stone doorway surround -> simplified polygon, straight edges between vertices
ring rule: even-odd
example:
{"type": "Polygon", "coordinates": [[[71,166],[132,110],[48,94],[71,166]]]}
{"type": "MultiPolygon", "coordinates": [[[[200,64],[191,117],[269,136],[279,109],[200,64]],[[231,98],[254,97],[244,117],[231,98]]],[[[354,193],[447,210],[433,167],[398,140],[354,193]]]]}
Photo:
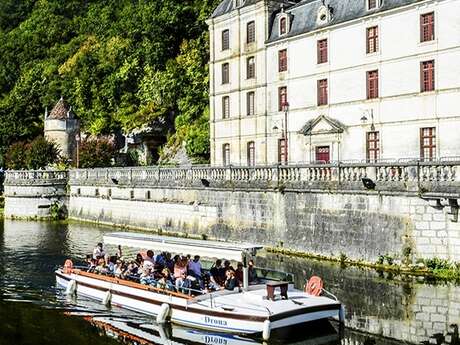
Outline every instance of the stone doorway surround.
{"type": "Polygon", "coordinates": [[[318,147],[322,147],[329,146],[329,161],[338,161],[341,159],[340,154],[340,147],[342,139],[342,136],[347,127],[337,120],[324,115],[321,115],[307,122],[298,133],[303,135],[306,148],[306,161],[312,163],[316,161],[316,153],[318,147]]]}

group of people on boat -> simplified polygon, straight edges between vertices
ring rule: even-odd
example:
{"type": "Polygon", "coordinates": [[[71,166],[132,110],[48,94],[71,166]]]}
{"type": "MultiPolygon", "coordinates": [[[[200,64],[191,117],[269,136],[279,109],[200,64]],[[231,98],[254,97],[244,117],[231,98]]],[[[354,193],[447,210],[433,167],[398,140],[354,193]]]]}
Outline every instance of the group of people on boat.
{"type": "MultiPolygon", "coordinates": [[[[135,259],[129,260],[123,257],[122,249],[119,245],[116,255],[111,256],[105,250],[102,243],[98,243],[92,254],[87,256],[88,272],[111,276],[121,279],[136,281],[142,284],[177,292],[192,294],[198,294],[206,292],[226,289],[232,291],[243,286],[243,263],[239,262],[235,270],[230,261],[217,259],[209,270],[204,269],[201,263],[199,255],[177,255],[173,256],[168,252],[159,252],[155,254],[153,250],[137,253],[135,259]]],[[[257,276],[253,260],[248,261],[248,284],[257,284],[257,276]]]]}

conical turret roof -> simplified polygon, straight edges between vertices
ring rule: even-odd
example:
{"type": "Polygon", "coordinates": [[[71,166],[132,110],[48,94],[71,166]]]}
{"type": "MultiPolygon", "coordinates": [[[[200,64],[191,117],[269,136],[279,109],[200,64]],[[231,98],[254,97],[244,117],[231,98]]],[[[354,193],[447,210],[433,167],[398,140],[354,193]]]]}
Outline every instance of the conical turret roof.
{"type": "Polygon", "coordinates": [[[64,120],[68,118],[72,118],[75,116],[74,115],[71,108],[66,102],[62,96],[60,99],[49,114],[48,119],[57,119],[64,120]]]}

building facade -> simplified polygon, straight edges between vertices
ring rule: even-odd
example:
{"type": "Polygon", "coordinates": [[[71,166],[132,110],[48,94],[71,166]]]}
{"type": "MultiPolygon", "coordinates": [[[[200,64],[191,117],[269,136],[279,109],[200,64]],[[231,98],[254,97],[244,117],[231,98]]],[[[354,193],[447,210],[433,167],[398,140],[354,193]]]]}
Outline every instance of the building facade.
{"type": "Polygon", "coordinates": [[[405,159],[419,159],[428,160],[460,155],[460,0],[305,0],[301,1],[237,0],[223,0],[208,21],[210,33],[210,92],[211,164],[216,165],[259,165],[279,163],[286,164],[343,161],[370,161],[405,159]]]}

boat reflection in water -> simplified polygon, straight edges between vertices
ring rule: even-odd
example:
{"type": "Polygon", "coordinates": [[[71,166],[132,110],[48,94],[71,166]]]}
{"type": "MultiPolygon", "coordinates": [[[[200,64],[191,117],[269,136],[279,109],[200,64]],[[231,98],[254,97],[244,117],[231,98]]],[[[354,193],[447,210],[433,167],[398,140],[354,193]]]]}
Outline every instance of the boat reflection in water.
{"type": "MultiPolygon", "coordinates": [[[[136,345],[143,345],[152,344],[156,345],[165,344],[171,345],[190,344],[223,345],[234,345],[267,344],[256,340],[235,335],[205,331],[182,327],[169,324],[162,325],[118,317],[73,313],[70,315],[78,315],[82,317],[100,330],[102,335],[111,337],[125,344],[136,345]]],[[[270,344],[290,344],[305,345],[309,344],[328,345],[335,345],[341,343],[340,332],[336,330],[330,322],[326,321],[320,321],[321,325],[317,322],[313,322],[312,324],[304,325],[300,328],[290,328],[288,332],[278,333],[270,340],[270,344]]]]}

